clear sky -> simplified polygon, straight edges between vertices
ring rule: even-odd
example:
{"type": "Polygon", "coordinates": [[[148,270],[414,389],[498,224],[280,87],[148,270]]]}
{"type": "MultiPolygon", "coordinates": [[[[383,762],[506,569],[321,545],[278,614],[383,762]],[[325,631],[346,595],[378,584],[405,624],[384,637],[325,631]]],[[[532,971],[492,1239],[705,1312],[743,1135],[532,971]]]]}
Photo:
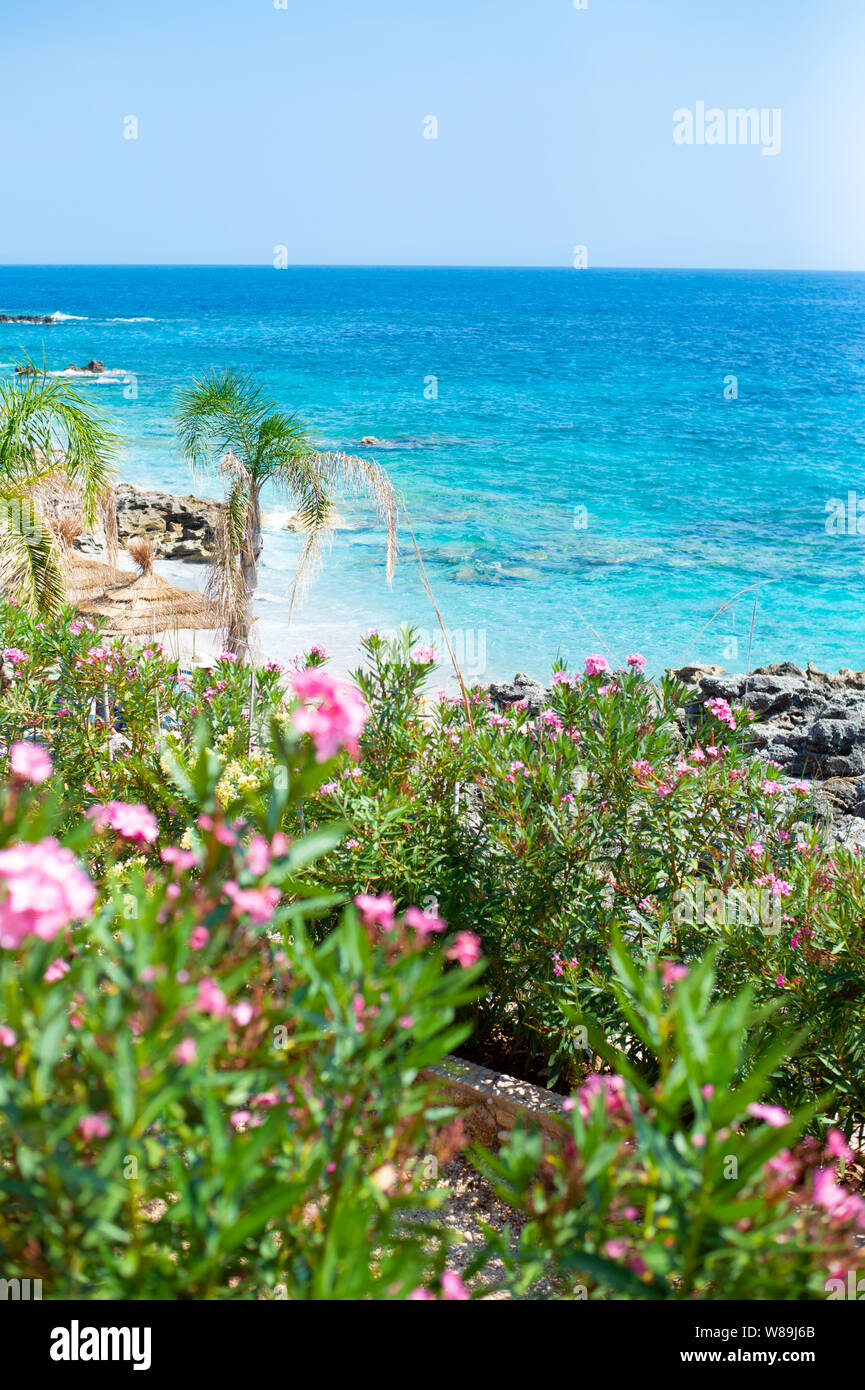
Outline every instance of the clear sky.
{"type": "Polygon", "coordinates": [[[588,0],[584,11],[568,0],[47,0],[0,0],[3,70],[0,103],[3,145],[0,263],[271,263],[275,246],[285,246],[289,263],[336,264],[570,265],[575,245],[587,246],[589,265],[865,269],[865,0],[588,0]],[[673,113],[705,107],[781,109],[781,152],[765,156],[760,145],[675,144],[673,113]],[[124,139],[124,119],[138,121],[138,139],[124,139]],[[423,138],[428,115],[438,121],[438,139],[423,138]]]}

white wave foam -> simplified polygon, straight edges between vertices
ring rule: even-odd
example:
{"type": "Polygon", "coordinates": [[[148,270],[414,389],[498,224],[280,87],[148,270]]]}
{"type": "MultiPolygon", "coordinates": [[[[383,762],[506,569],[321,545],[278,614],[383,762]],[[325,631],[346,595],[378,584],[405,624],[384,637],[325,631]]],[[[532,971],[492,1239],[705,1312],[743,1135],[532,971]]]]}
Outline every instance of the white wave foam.
{"type": "Polygon", "coordinates": [[[137,323],[152,322],[156,321],[153,317],[143,316],[141,317],[119,317],[109,318],[104,321],[111,323],[137,323]]]}
{"type": "Polygon", "coordinates": [[[88,316],[72,315],[56,311],[49,316],[56,322],[63,322],[72,320],[85,321],[88,316]]]}

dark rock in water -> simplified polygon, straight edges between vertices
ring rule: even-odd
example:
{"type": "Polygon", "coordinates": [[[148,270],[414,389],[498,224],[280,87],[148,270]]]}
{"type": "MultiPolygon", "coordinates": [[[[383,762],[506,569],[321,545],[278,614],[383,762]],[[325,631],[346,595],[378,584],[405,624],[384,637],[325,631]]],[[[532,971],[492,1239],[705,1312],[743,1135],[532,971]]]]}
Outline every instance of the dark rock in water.
{"type": "Polygon", "coordinates": [[[512,682],[492,683],[488,686],[490,697],[497,706],[504,707],[526,701],[530,709],[539,710],[550,703],[552,698],[552,691],[523,673],[517,673],[512,682]]]}
{"type": "Polygon", "coordinates": [[[0,313],[0,323],[56,324],[58,321],[54,315],[14,314],[15,315],[0,313]]]}
{"type": "Polygon", "coordinates": [[[97,359],[93,359],[82,367],[81,370],[87,372],[91,372],[95,374],[103,374],[105,371],[105,366],[103,362],[97,359]]]}
{"type": "Polygon", "coordinates": [[[360,447],[374,447],[382,444],[381,440],[374,436],[364,436],[360,442],[360,447]]]}

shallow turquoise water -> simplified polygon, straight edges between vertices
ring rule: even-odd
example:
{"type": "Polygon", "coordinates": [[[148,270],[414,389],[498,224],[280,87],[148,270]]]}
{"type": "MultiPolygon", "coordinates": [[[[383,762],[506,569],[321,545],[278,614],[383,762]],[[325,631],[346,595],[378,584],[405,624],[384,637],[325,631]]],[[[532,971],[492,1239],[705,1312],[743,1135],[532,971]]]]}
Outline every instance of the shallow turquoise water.
{"type": "MultiPolygon", "coordinates": [[[[827,531],[827,505],[854,492],[865,501],[865,276],[837,274],[436,269],[80,268],[0,268],[0,311],[76,314],[56,327],[0,325],[0,361],[8,365],[26,353],[56,369],[94,357],[134,375],[134,388],[102,382],[85,388],[115,415],[129,442],[124,470],[131,480],[187,492],[193,485],[174,445],[171,412],[175,391],[204,367],[236,367],[260,377],[282,406],[300,411],[325,445],[357,451],[364,434],[386,441],[371,453],[387,466],[405,499],[435,593],[470,675],[541,674],[559,652],[575,663],[603,642],[616,659],[640,649],[655,669],[689,658],[744,668],[753,616],[752,664],[786,658],[865,667],[864,537],[827,531]],[[722,603],[760,581],[756,616],[751,591],[696,638],[722,603]],[[738,399],[725,399],[725,380],[738,380],[738,399]]],[[[344,525],[291,630],[287,626],[287,596],[297,545],[272,500],[258,610],[262,646],[287,656],[319,637],[347,662],[364,627],[436,626],[407,535],[394,587],[384,585],[382,533],[362,504],[341,503],[344,525]]]]}

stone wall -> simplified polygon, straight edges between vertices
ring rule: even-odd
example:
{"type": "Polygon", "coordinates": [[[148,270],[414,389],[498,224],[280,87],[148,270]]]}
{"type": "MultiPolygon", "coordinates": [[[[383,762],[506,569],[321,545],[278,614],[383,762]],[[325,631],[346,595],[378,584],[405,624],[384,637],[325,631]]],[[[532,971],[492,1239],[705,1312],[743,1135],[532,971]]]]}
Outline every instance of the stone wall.
{"type": "Polygon", "coordinates": [[[534,1124],[551,1136],[558,1132],[564,1098],[542,1088],[450,1055],[440,1067],[426,1069],[421,1073],[425,1079],[439,1084],[444,1101],[460,1108],[468,1137],[493,1149],[507,1138],[519,1118],[534,1124]]]}

